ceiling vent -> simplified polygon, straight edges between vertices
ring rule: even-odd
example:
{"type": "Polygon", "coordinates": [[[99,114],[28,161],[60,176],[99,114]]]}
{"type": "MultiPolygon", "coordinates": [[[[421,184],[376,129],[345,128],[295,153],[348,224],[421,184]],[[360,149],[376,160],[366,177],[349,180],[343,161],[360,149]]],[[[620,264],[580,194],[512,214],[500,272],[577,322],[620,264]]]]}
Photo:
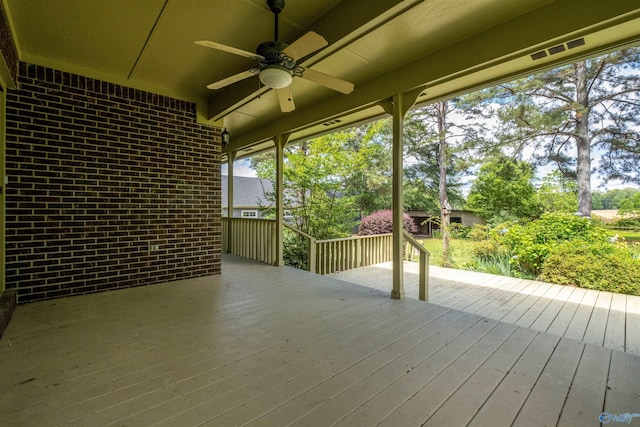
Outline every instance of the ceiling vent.
{"type": "Polygon", "coordinates": [[[328,122],[323,123],[323,125],[328,127],[329,126],[335,125],[341,123],[341,120],[337,119],[333,119],[335,120],[326,121],[328,122]]]}
{"type": "Polygon", "coordinates": [[[584,38],[579,38],[574,40],[570,41],[565,44],[556,45],[547,49],[536,52],[530,55],[533,60],[537,60],[569,50],[581,46],[585,44],[584,38]]]}

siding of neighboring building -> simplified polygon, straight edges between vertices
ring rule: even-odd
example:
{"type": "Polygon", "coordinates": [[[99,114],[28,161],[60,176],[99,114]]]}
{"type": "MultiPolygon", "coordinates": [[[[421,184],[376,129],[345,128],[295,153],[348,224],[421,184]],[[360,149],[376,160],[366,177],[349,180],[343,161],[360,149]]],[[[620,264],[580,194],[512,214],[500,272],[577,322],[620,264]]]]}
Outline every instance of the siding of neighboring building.
{"type": "MultiPolygon", "coordinates": [[[[261,218],[265,216],[260,210],[261,207],[271,206],[266,194],[273,192],[273,187],[271,181],[254,177],[234,176],[234,190],[233,217],[236,218],[261,218]]],[[[223,216],[228,216],[228,197],[227,193],[228,185],[228,175],[222,175],[222,208],[223,216]]]]}

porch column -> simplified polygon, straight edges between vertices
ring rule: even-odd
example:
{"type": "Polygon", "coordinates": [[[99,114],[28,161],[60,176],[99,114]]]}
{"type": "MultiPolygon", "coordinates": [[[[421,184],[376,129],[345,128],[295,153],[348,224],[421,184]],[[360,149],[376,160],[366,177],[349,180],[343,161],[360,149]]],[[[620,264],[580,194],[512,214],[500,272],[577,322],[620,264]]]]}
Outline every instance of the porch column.
{"type": "Polygon", "coordinates": [[[284,194],[283,181],[284,159],[284,148],[289,141],[290,133],[280,134],[275,137],[276,161],[276,237],[276,243],[277,257],[276,266],[284,266],[283,251],[284,229],[283,225],[284,217],[284,194]]]}
{"type": "Polygon", "coordinates": [[[395,94],[393,97],[393,107],[392,111],[393,121],[392,165],[393,181],[392,194],[392,213],[393,247],[392,251],[393,271],[393,288],[391,294],[391,299],[403,299],[405,295],[403,278],[403,121],[405,113],[404,104],[404,94],[395,94]]]}
{"type": "Polygon", "coordinates": [[[421,87],[406,93],[394,94],[392,101],[381,104],[387,113],[392,115],[393,128],[392,161],[393,182],[392,197],[392,213],[393,235],[392,245],[393,279],[393,287],[391,294],[391,299],[403,299],[405,295],[403,279],[403,230],[403,217],[404,209],[403,186],[403,121],[407,112],[415,103],[419,95],[425,90],[421,87]]]}
{"type": "Polygon", "coordinates": [[[234,208],[233,199],[234,195],[233,190],[234,189],[233,182],[233,178],[234,176],[233,171],[234,163],[236,156],[236,152],[230,149],[227,151],[228,165],[228,187],[227,189],[228,203],[227,240],[227,253],[231,253],[233,235],[232,234],[232,221],[234,208]]]}

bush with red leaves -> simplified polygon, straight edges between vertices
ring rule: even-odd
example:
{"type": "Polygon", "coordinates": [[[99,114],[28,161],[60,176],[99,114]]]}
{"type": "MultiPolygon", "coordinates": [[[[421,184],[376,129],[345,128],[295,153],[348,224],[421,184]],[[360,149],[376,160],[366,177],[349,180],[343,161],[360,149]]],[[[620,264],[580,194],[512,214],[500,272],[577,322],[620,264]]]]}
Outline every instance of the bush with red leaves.
{"type": "MultiPolygon", "coordinates": [[[[360,224],[358,232],[359,235],[372,235],[392,233],[392,210],[380,210],[382,211],[377,211],[363,218],[360,224]]],[[[403,212],[403,221],[405,230],[411,233],[417,232],[417,227],[411,217],[407,214],[403,212]]]]}

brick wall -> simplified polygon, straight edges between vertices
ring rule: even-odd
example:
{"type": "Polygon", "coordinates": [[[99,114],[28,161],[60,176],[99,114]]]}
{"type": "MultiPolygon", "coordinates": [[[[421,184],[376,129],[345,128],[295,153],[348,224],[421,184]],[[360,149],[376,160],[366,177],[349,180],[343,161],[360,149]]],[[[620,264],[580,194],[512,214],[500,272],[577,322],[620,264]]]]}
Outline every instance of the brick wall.
{"type": "Polygon", "coordinates": [[[7,93],[6,167],[9,180],[6,198],[6,289],[17,289],[19,303],[220,273],[220,130],[196,123],[195,104],[21,62],[17,89],[7,93]]]}

